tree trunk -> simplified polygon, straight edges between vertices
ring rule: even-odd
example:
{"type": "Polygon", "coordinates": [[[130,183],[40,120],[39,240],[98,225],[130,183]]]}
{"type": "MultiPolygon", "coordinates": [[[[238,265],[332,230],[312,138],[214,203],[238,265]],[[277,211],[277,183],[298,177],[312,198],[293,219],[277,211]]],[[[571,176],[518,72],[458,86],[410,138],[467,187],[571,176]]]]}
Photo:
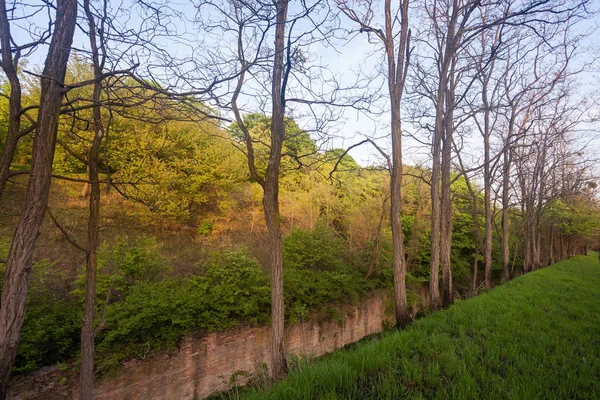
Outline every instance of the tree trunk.
{"type": "Polygon", "coordinates": [[[0,0],[0,42],[2,50],[2,68],[10,84],[9,109],[9,116],[7,134],[0,158],[0,199],[8,179],[10,166],[18,143],[21,118],[21,90],[20,81],[17,73],[16,66],[17,59],[13,59],[11,49],[11,36],[5,0],[0,0]]]}
{"type": "Polygon", "coordinates": [[[405,279],[407,271],[404,250],[401,214],[401,195],[402,173],[401,140],[401,132],[399,114],[392,109],[392,138],[393,154],[392,173],[390,182],[391,196],[391,222],[393,245],[393,267],[395,298],[395,305],[396,323],[398,328],[403,328],[410,323],[410,314],[407,303],[405,279]]]}
{"type": "Polygon", "coordinates": [[[478,265],[480,248],[477,245],[474,255],[473,269],[472,276],[472,296],[476,296],[477,292],[478,274],[478,269],[479,269],[478,265]]]}
{"type": "Polygon", "coordinates": [[[40,107],[38,113],[37,128],[33,146],[32,163],[26,194],[25,209],[16,227],[7,261],[0,311],[0,400],[5,399],[11,369],[14,362],[25,312],[28,287],[32,265],[33,252],[47,206],[51,180],[51,173],[55,147],[58,123],[58,117],[63,95],[62,89],[75,28],[77,13],[77,0],[59,0],[56,4],[56,19],[52,39],[49,47],[41,82],[40,107]]]}
{"type": "Polygon", "coordinates": [[[91,181],[91,172],[89,166],[86,169],[86,177],[88,181],[83,184],[83,186],[80,197],[84,199],[87,198],[90,193],[91,189],[91,185],[89,181],[91,181]]]}
{"type": "Polygon", "coordinates": [[[510,196],[509,192],[510,186],[510,169],[511,159],[510,146],[509,144],[512,137],[512,128],[514,125],[514,120],[511,114],[511,119],[509,132],[503,153],[503,163],[502,190],[502,256],[503,264],[504,280],[507,281],[511,279],[510,268],[510,253],[509,236],[510,232],[509,219],[510,196]]]}
{"type": "Polygon", "coordinates": [[[440,246],[440,168],[441,138],[436,133],[434,138],[433,151],[433,161],[431,181],[431,234],[430,257],[430,285],[431,309],[435,311],[439,309],[440,305],[439,280],[440,246]]]}
{"type": "Polygon", "coordinates": [[[451,122],[447,121],[445,128],[445,137],[442,154],[442,163],[441,167],[442,173],[441,214],[441,234],[440,243],[442,271],[443,290],[442,305],[445,309],[453,303],[453,288],[452,283],[451,260],[452,228],[452,210],[451,187],[451,161],[452,131],[451,122]]]}
{"type": "Polygon", "coordinates": [[[408,308],[405,283],[407,270],[402,228],[401,212],[402,160],[401,102],[406,71],[405,66],[405,52],[408,45],[408,1],[401,2],[401,29],[398,52],[396,61],[394,34],[392,30],[393,22],[391,8],[391,0],[385,0],[385,7],[386,51],[388,66],[388,86],[390,97],[391,114],[392,158],[390,186],[391,212],[390,217],[393,245],[393,268],[395,303],[396,327],[402,329],[410,323],[410,313],[408,308]]]}
{"type": "MultiPolygon", "coordinates": [[[[472,205],[471,212],[473,220],[473,235],[475,236],[477,245],[475,250],[474,257],[473,269],[472,278],[472,295],[475,296],[476,295],[478,279],[479,259],[480,252],[483,247],[483,243],[481,233],[478,215],[478,208],[477,195],[473,189],[471,185],[470,181],[467,175],[465,173],[465,181],[468,190],[471,196],[472,205]]],[[[461,160],[461,167],[463,166],[461,160]]],[[[460,161],[460,154],[459,159],[460,161]]]]}
{"type": "MultiPolygon", "coordinates": [[[[443,291],[442,306],[445,308],[449,307],[454,301],[451,264],[452,228],[452,205],[451,182],[451,167],[454,124],[453,119],[455,103],[455,70],[457,61],[453,47],[451,52],[445,55],[450,58],[449,76],[447,92],[445,96],[445,100],[446,108],[443,120],[443,143],[441,167],[442,181],[441,210],[441,259],[442,269],[443,291]]],[[[454,41],[454,29],[452,24],[449,30],[447,40],[454,41]]]]}
{"type": "Polygon", "coordinates": [[[551,265],[555,262],[554,259],[554,224],[551,224],[550,230],[550,234],[549,253],[549,263],[547,264],[551,265]]]}
{"type": "MultiPolygon", "coordinates": [[[[452,239],[448,237],[448,228],[451,236],[451,221],[449,226],[444,224],[443,215],[444,198],[440,204],[440,178],[443,179],[443,169],[440,164],[442,139],[446,133],[444,128],[447,124],[447,113],[451,110],[447,103],[448,79],[449,70],[455,53],[455,30],[459,11],[453,8],[451,17],[448,23],[448,27],[439,70],[439,79],[436,96],[435,124],[433,137],[431,193],[432,206],[430,283],[431,301],[431,309],[436,310],[440,307],[439,277],[440,251],[442,259],[443,286],[451,286],[451,276],[444,275],[444,257],[448,258],[452,239]]],[[[451,293],[445,293],[446,301],[451,299],[451,293]]],[[[446,262],[446,269],[450,266],[449,258],[446,262]]],[[[445,201],[450,201],[449,196],[445,201]]],[[[442,182],[442,193],[444,188],[442,182]]]]}
{"type": "MultiPolygon", "coordinates": [[[[95,133],[87,158],[87,169],[89,182],[88,187],[90,197],[89,202],[88,230],[86,262],[85,294],[84,313],[81,334],[80,400],[93,400],[94,379],[94,357],[95,350],[94,343],[96,335],[95,318],[97,283],[96,279],[97,269],[97,251],[100,243],[99,236],[100,204],[99,154],[104,134],[104,127],[102,121],[100,104],[102,85],[101,81],[103,60],[101,63],[96,38],[96,24],[90,6],[90,0],[84,0],[84,7],[89,27],[90,44],[91,46],[95,80],[93,90],[93,125],[95,133]]],[[[81,193],[85,197],[88,193],[81,193]]]]}
{"type": "Polygon", "coordinates": [[[564,258],[564,241],[562,233],[560,234],[559,243],[559,260],[563,260],[564,258]]]}
{"type": "Polygon", "coordinates": [[[484,130],[483,134],[484,140],[484,200],[485,228],[484,243],[485,281],[486,288],[489,289],[493,287],[492,276],[493,265],[492,254],[492,224],[493,214],[492,216],[491,191],[492,179],[491,174],[490,151],[490,114],[489,103],[487,97],[487,78],[484,82],[482,93],[482,101],[484,108],[484,130]]]}
{"type": "Polygon", "coordinates": [[[421,224],[423,217],[423,197],[421,193],[421,185],[420,180],[417,187],[418,193],[418,202],[417,207],[415,211],[414,220],[407,252],[407,272],[412,267],[414,258],[417,254],[419,250],[421,243],[420,236],[419,234],[421,230],[421,224]]]}
{"type": "Polygon", "coordinates": [[[277,14],[277,22],[275,34],[275,52],[271,93],[272,99],[271,146],[269,160],[265,177],[263,203],[266,222],[268,228],[270,241],[270,272],[272,319],[272,326],[270,340],[271,380],[279,380],[285,376],[287,368],[284,347],[284,304],[282,254],[282,239],[280,225],[280,219],[278,193],[279,189],[279,168],[281,160],[282,145],[285,135],[285,105],[282,95],[284,72],[285,29],[287,18],[288,0],[277,0],[276,4],[277,14]]]}

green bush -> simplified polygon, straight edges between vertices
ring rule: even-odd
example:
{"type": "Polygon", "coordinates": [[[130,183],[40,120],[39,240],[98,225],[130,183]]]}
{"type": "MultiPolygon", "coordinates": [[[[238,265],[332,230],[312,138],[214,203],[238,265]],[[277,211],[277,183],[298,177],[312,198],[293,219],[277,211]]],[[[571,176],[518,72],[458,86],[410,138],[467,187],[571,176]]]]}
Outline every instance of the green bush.
{"type": "Polygon", "coordinates": [[[307,311],[324,306],[333,301],[343,299],[353,301],[358,299],[360,295],[377,288],[378,280],[365,280],[358,270],[351,268],[344,268],[337,271],[316,271],[307,269],[291,268],[284,268],[284,292],[287,318],[292,322],[304,316],[307,311]]]}
{"type": "Polygon", "coordinates": [[[27,307],[13,372],[26,372],[67,360],[75,356],[79,350],[80,334],[83,308],[77,305],[67,290],[48,290],[49,287],[59,288],[65,279],[66,272],[56,269],[54,263],[44,260],[40,260],[33,265],[28,297],[27,307]]]}
{"type": "MultiPolygon", "coordinates": [[[[165,260],[159,257],[154,242],[146,237],[129,244],[126,238],[119,238],[114,248],[104,243],[99,253],[97,324],[102,316],[106,295],[111,287],[111,299],[107,308],[105,326],[96,339],[98,370],[103,371],[116,366],[121,359],[132,357],[147,357],[158,349],[174,346],[192,330],[214,331],[228,329],[241,323],[260,324],[269,323],[271,310],[269,277],[256,260],[244,250],[211,253],[207,262],[198,266],[198,275],[190,278],[163,278],[164,273],[168,268],[165,260]]],[[[365,280],[362,272],[355,268],[344,265],[343,258],[344,241],[323,224],[310,231],[295,231],[286,238],[284,276],[286,320],[290,323],[302,318],[312,309],[331,315],[331,303],[339,300],[352,301],[374,289],[391,286],[391,278],[386,274],[377,272],[372,279],[365,280]],[[303,244],[312,243],[314,247],[302,248],[303,244]]],[[[24,372],[70,359],[78,354],[84,289],[84,275],[77,277],[76,289],[59,296],[42,284],[54,278],[50,263],[42,263],[34,268],[31,294],[14,372],[24,372]]]]}
{"type": "Polygon", "coordinates": [[[336,232],[320,220],[312,230],[302,230],[298,229],[294,230],[284,237],[283,242],[283,255],[284,265],[291,267],[308,269],[322,271],[332,271],[342,267],[345,253],[345,243],[343,239],[337,236],[336,232]]]}
{"type": "MultiPolygon", "coordinates": [[[[100,247],[98,253],[97,294],[97,307],[99,312],[103,309],[110,289],[110,294],[109,298],[110,302],[115,302],[127,296],[134,284],[138,282],[158,282],[169,269],[167,261],[159,252],[159,248],[155,240],[145,236],[141,236],[132,241],[128,237],[118,236],[114,245],[104,242],[100,247]]],[[[82,308],[85,294],[85,266],[82,266],[81,271],[76,280],[76,288],[72,293],[82,308]]]]}
{"type": "Polygon", "coordinates": [[[105,334],[103,334],[98,347],[100,351],[114,351],[120,347],[124,349],[124,356],[143,356],[145,352],[166,346],[173,346],[190,331],[194,329],[204,329],[210,331],[227,329],[243,321],[253,323],[267,323],[270,315],[270,302],[268,277],[260,268],[257,262],[241,250],[213,256],[209,264],[203,267],[205,275],[187,279],[171,279],[160,282],[139,282],[131,287],[129,295],[122,301],[111,305],[108,314],[105,334]]]}
{"type": "Polygon", "coordinates": [[[13,372],[17,373],[31,371],[49,365],[68,360],[75,356],[79,350],[80,333],[83,310],[75,307],[72,302],[58,297],[50,293],[36,297],[28,303],[27,310],[19,344],[13,372]]]}

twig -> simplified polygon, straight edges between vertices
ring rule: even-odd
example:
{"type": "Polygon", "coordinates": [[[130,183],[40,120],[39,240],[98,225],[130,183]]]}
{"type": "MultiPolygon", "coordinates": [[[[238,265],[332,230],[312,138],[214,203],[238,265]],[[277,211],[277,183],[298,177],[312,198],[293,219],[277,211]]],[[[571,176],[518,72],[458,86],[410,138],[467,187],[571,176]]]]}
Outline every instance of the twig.
{"type": "Polygon", "coordinates": [[[61,232],[66,240],[72,245],[84,253],[87,254],[88,252],[85,248],[80,245],[74,240],[72,239],[68,233],[60,224],[56,218],[52,213],[49,207],[47,207],[46,211],[55,225],[61,232]]]}

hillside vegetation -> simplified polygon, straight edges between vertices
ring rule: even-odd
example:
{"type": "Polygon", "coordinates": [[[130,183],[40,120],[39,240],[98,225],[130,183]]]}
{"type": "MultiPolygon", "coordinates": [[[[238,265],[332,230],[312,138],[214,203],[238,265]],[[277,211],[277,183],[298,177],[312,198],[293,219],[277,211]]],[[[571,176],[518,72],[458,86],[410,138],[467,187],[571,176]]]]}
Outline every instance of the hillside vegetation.
{"type": "MultiPolygon", "coordinates": [[[[203,122],[163,121],[159,124],[114,116],[109,152],[104,160],[102,192],[99,231],[98,267],[95,321],[98,326],[96,372],[104,372],[118,366],[123,359],[150,356],[158,350],[175,347],[185,335],[195,330],[210,331],[226,329],[241,324],[270,324],[269,236],[263,219],[261,188],[245,173],[245,155],[236,149],[241,140],[235,123],[228,130],[203,122]]],[[[383,166],[362,167],[341,150],[319,151],[317,143],[290,118],[285,126],[289,135],[281,173],[281,212],[286,322],[295,321],[313,311],[335,316],[335,303],[349,303],[372,290],[393,287],[389,175],[383,166]]],[[[85,180],[87,166],[73,155],[86,141],[69,131],[69,118],[63,119],[59,137],[64,146],[58,148],[54,164],[55,175],[48,207],[51,216],[45,219],[36,250],[26,313],[13,373],[22,373],[58,363],[72,363],[79,356],[85,285],[84,273],[85,253],[72,244],[84,246],[87,230],[89,185],[85,180]]],[[[480,291],[484,280],[482,242],[485,219],[479,204],[485,202],[479,187],[456,173],[452,186],[453,206],[451,262],[455,297],[466,298],[480,291]]],[[[412,288],[429,285],[430,273],[431,222],[430,170],[405,165],[401,216],[406,257],[409,307],[419,302],[412,288]]],[[[544,264],[582,252],[596,240],[597,212],[592,189],[585,187],[577,194],[550,201],[540,222],[544,264]],[[555,255],[546,257],[551,247],[555,255]]],[[[26,176],[17,175],[10,180],[0,201],[0,261],[8,258],[13,230],[25,201],[26,176]]],[[[511,208],[508,243],[514,252],[510,267],[515,276],[523,271],[526,246],[521,236],[525,217],[518,208],[511,208]]],[[[257,168],[266,168],[270,118],[253,113],[245,118],[255,138],[257,168]]],[[[501,248],[502,235],[494,231],[492,281],[500,283],[503,272],[501,248]]],[[[26,167],[31,157],[26,140],[19,148],[13,168],[26,167]]],[[[86,68],[75,57],[70,74],[86,68]]],[[[494,226],[502,226],[501,215],[495,214],[494,226]]],[[[0,288],[4,277],[4,263],[0,262],[0,288]]],[[[81,136],[91,134],[81,126],[81,136]]]]}
{"type": "Polygon", "coordinates": [[[450,308],[417,321],[404,331],[389,333],[379,339],[369,340],[310,364],[300,366],[286,379],[268,391],[248,390],[240,397],[246,399],[392,399],[406,398],[427,399],[596,399],[600,397],[600,298],[597,291],[600,286],[600,265],[595,254],[564,261],[542,270],[519,277],[475,298],[459,302],[450,308]]]}
{"type": "MultiPolygon", "coordinates": [[[[269,324],[268,378],[274,382],[286,377],[285,325],[315,311],[335,318],[337,303],[354,301],[374,289],[390,289],[396,327],[403,329],[413,321],[416,286],[428,287],[429,311],[438,311],[521,275],[596,249],[600,238],[600,211],[597,163],[598,90],[589,81],[589,73],[598,70],[594,51],[593,20],[598,14],[589,0],[520,0],[386,1],[314,0],[156,2],[71,0],[0,2],[0,400],[5,400],[11,375],[58,363],[71,365],[78,371],[80,400],[93,400],[95,378],[130,357],[149,357],[157,351],[176,347],[185,334],[228,329],[237,325],[269,324]]],[[[364,384],[347,396],[374,396],[364,384]]],[[[421,387],[415,378],[409,378],[405,390],[421,387]]],[[[450,345],[439,359],[454,357],[450,345]]],[[[435,367],[427,376],[437,382],[435,367]]],[[[423,397],[435,393],[423,386],[423,397]]],[[[459,384],[473,383],[464,375],[459,384]]]]}

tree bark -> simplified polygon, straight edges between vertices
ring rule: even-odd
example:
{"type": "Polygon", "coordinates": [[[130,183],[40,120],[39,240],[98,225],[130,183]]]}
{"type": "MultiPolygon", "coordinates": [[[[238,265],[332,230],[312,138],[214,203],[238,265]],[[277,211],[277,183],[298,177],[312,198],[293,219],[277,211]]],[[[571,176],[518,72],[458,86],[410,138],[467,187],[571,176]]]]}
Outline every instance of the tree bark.
{"type": "Polygon", "coordinates": [[[485,221],[484,252],[485,274],[485,285],[488,290],[493,287],[492,276],[493,263],[492,256],[492,220],[491,187],[492,183],[490,159],[490,136],[491,132],[490,119],[490,110],[487,92],[488,79],[486,76],[482,89],[482,102],[484,109],[484,130],[483,134],[484,138],[484,207],[485,221]]]}
{"type": "Polygon", "coordinates": [[[282,94],[284,71],[285,29],[287,18],[288,0],[277,0],[276,5],[277,10],[275,40],[275,52],[271,93],[272,99],[271,146],[269,160],[265,176],[263,201],[265,217],[270,239],[270,261],[272,324],[270,340],[271,374],[271,380],[279,380],[285,376],[287,368],[284,347],[284,303],[283,280],[282,251],[282,238],[280,226],[280,218],[278,194],[279,190],[279,168],[281,160],[282,145],[285,135],[285,106],[282,94]]]}
{"type": "Polygon", "coordinates": [[[509,237],[510,229],[509,220],[510,198],[510,191],[511,149],[510,142],[512,139],[512,134],[514,127],[514,111],[512,111],[509,123],[509,131],[503,152],[503,165],[502,188],[502,256],[503,264],[504,280],[507,281],[511,279],[510,268],[510,252],[509,237]]]}
{"type": "Polygon", "coordinates": [[[549,253],[549,265],[553,264],[555,262],[554,259],[554,224],[551,224],[550,230],[550,234],[549,253]]]}
{"type": "MultiPolygon", "coordinates": [[[[443,290],[442,305],[445,309],[453,303],[453,292],[451,262],[452,228],[452,210],[451,187],[451,181],[452,133],[452,119],[451,104],[444,124],[444,141],[443,145],[441,169],[442,175],[441,212],[441,227],[440,250],[442,273],[443,290]]],[[[448,95],[449,103],[453,102],[448,95]]]]}
{"type": "Polygon", "coordinates": [[[430,285],[431,309],[434,311],[439,309],[440,305],[439,278],[440,256],[440,226],[441,222],[440,213],[440,185],[441,167],[440,163],[441,157],[441,141],[443,133],[442,126],[445,83],[445,74],[440,77],[438,89],[437,105],[436,110],[436,121],[434,131],[432,154],[431,196],[431,231],[430,260],[430,285]]]}
{"type": "Polygon", "coordinates": [[[31,272],[34,247],[38,236],[47,206],[51,181],[51,174],[58,124],[58,117],[63,95],[63,85],[77,18],[77,0],[59,0],[56,4],[56,19],[52,39],[49,47],[41,82],[41,93],[36,132],[33,146],[32,165],[26,193],[25,209],[16,227],[7,261],[0,313],[0,400],[5,399],[11,369],[14,362],[25,312],[28,286],[31,272]]]}
{"type": "Polygon", "coordinates": [[[393,243],[393,271],[394,281],[396,326],[401,329],[410,323],[410,314],[407,302],[405,281],[407,272],[401,217],[401,202],[402,196],[401,192],[403,165],[402,167],[402,158],[401,102],[405,79],[406,67],[409,61],[404,59],[409,42],[408,23],[408,0],[401,2],[401,30],[399,38],[399,46],[396,60],[394,35],[392,31],[393,23],[391,8],[391,0],[385,0],[385,10],[386,50],[388,65],[388,86],[390,97],[391,113],[392,159],[390,186],[391,213],[390,217],[393,243]]]}
{"type": "Polygon", "coordinates": [[[94,343],[96,335],[95,318],[97,282],[97,251],[100,243],[99,234],[100,206],[99,153],[104,135],[104,128],[102,120],[100,103],[102,86],[101,76],[104,62],[100,60],[100,52],[98,48],[96,36],[97,28],[90,6],[90,0],[84,0],[84,8],[88,22],[95,81],[93,88],[93,97],[94,105],[92,111],[93,125],[95,133],[87,158],[87,169],[89,181],[89,209],[87,237],[86,271],[85,286],[84,314],[81,333],[80,400],[92,400],[95,379],[94,370],[95,347],[94,343]]]}
{"type": "Polygon", "coordinates": [[[0,197],[1,199],[9,174],[9,170],[18,144],[21,119],[21,112],[22,108],[21,101],[21,86],[17,71],[18,57],[18,53],[13,59],[11,44],[12,39],[5,0],[0,0],[0,42],[2,50],[2,68],[10,84],[9,109],[9,116],[7,134],[0,158],[0,197]]]}

